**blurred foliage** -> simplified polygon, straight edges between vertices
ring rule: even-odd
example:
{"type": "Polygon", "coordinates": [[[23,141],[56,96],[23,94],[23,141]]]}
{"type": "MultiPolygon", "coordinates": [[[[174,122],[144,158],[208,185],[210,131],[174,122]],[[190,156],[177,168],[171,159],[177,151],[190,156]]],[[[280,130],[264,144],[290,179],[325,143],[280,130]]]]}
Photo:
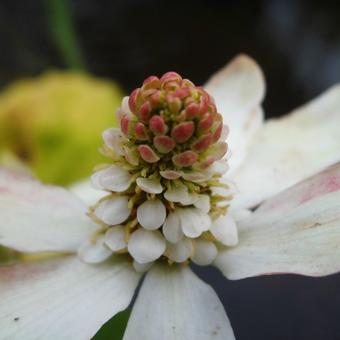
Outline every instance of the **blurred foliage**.
{"type": "Polygon", "coordinates": [[[16,81],[5,89],[0,95],[0,153],[4,159],[3,153],[12,152],[19,159],[27,164],[42,181],[66,185],[89,175],[96,164],[102,160],[97,150],[102,142],[101,138],[102,130],[115,125],[115,111],[119,105],[122,95],[121,91],[113,82],[97,79],[85,73],[74,71],[62,72],[50,71],[37,78],[16,81]]]}

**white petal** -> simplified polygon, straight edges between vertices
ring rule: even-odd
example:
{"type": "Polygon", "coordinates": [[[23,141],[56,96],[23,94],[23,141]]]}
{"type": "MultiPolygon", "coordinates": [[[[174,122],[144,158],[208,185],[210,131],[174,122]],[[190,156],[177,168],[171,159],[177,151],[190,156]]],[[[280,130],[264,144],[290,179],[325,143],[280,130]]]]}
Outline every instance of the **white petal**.
{"type": "Polygon", "coordinates": [[[142,339],[153,340],[206,340],[210,339],[223,340],[234,340],[233,332],[226,314],[218,297],[211,287],[202,281],[192,272],[188,266],[182,266],[162,267],[159,265],[153,267],[146,277],[133,308],[123,340],[138,340],[142,339]]]}
{"type": "Polygon", "coordinates": [[[331,274],[340,271],[340,176],[340,163],[308,179],[265,202],[258,210],[247,218],[239,221],[239,244],[235,247],[226,249],[219,254],[215,263],[229,279],[236,279],[265,274],[282,273],[286,272],[314,276],[321,276],[331,274]]]}
{"type": "Polygon", "coordinates": [[[158,229],[164,222],[166,217],[166,209],[162,201],[158,199],[148,200],[141,204],[137,209],[137,220],[145,229],[152,230],[158,229]]]}
{"type": "Polygon", "coordinates": [[[183,232],[181,227],[180,218],[180,214],[178,210],[177,210],[173,212],[170,212],[166,219],[162,230],[165,238],[170,242],[175,243],[181,240],[183,236],[183,232]]]}
{"type": "Polygon", "coordinates": [[[205,181],[211,178],[213,173],[200,171],[194,172],[196,171],[192,171],[190,172],[186,172],[182,174],[182,177],[186,180],[199,183],[203,181],[205,181]]]}
{"type": "Polygon", "coordinates": [[[121,107],[124,112],[125,113],[129,115],[132,115],[132,113],[129,106],[128,102],[129,100],[129,96],[125,96],[124,98],[123,96],[122,103],[121,107]]]}
{"type": "Polygon", "coordinates": [[[145,264],[140,263],[135,260],[133,260],[133,266],[135,270],[139,273],[144,273],[148,271],[152,266],[154,263],[155,262],[143,263],[145,264]]]}
{"type": "Polygon", "coordinates": [[[128,244],[128,248],[129,252],[136,261],[142,264],[146,263],[151,262],[159,258],[164,252],[166,247],[166,243],[162,235],[159,231],[150,231],[140,228],[132,234],[129,240],[128,244]]]}
{"type": "Polygon", "coordinates": [[[125,231],[123,226],[118,225],[112,227],[106,232],[104,241],[107,246],[113,251],[119,251],[125,248],[126,248],[127,244],[125,240],[125,231]]]}
{"type": "Polygon", "coordinates": [[[71,187],[70,185],[69,190],[81,199],[87,206],[91,206],[98,202],[100,199],[107,195],[106,191],[94,189],[92,184],[90,180],[86,179],[88,180],[84,180],[74,183],[71,187]]]}
{"type": "Polygon", "coordinates": [[[180,203],[183,205],[192,205],[199,200],[199,195],[195,193],[188,193],[187,198],[182,200],[180,203]]]}
{"type": "Polygon", "coordinates": [[[215,259],[217,255],[217,249],[214,243],[210,241],[198,239],[193,241],[194,247],[194,252],[192,258],[191,256],[192,261],[199,265],[208,265],[212,263],[215,259]]]}
{"type": "Polygon", "coordinates": [[[236,224],[234,220],[230,215],[225,215],[227,216],[222,216],[217,219],[218,220],[213,221],[210,231],[218,241],[227,246],[235,246],[238,242],[238,232],[236,224]]]}
{"type": "Polygon", "coordinates": [[[197,237],[201,235],[203,231],[209,230],[211,225],[211,221],[210,216],[199,209],[195,208],[184,208],[180,210],[180,220],[183,233],[188,237],[193,238],[197,237]]]}
{"type": "Polygon", "coordinates": [[[123,145],[123,141],[126,139],[122,136],[122,134],[119,128],[109,128],[103,132],[103,137],[104,143],[116,153],[119,155],[124,155],[123,145]]]}
{"type": "Polygon", "coordinates": [[[173,185],[172,187],[167,190],[164,194],[164,198],[169,201],[172,202],[178,202],[185,201],[188,197],[188,190],[187,186],[183,185],[179,185],[177,186],[173,185]]]}
{"type": "Polygon", "coordinates": [[[76,256],[72,256],[30,264],[23,264],[5,267],[0,267],[0,326],[2,339],[89,339],[93,337],[103,324],[119,311],[123,310],[129,305],[140,276],[135,271],[127,262],[111,262],[93,266],[81,262],[76,256]]]}
{"type": "Polygon", "coordinates": [[[130,210],[128,207],[128,196],[115,196],[112,198],[101,202],[95,210],[95,215],[101,220],[105,223],[109,225],[115,225],[119,224],[123,222],[127,219],[130,214],[130,210]]]}
{"type": "Polygon", "coordinates": [[[162,186],[159,179],[155,179],[143,178],[141,177],[136,180],[138,186],[144,191],[148,193],[155,194],[160,194],[163,190],[162,186]]]}
{"type": "Polygon", "coordinates": [[[93,264],[102,262],[109,258],[112,254],[112,252],[109,248],[105,246],[104,241],[104,237],[102,236],[97,239],[95,243],[93,243],[89,241],[86,242],[79,248],[78,253],[79,258],[83,261],[87,263],[93,264]]]}
{"type": "Polygon", "coordinates": [[[128,189],[131,183],[132,176],[129,173],[129,172],[118,166],[112,165],[97,172],[92,176],[92,183],[95,188],[100,189],[105,189],[110,190],[116,192],[122,192],[128,189]]]}
{"type": "Polygon", "coordinates": [[[216,174],[223,175],[227,172],[229,171],[229,164],[227,159],[220,159],[222,160],[215,161],[209,168],[209,172],[213,174],[216,174]]]}
{"type": "Polygon", "coordinates": [[[22,251],[31,252],[56,251],[76,251],[81,244],[90,237],[92,233],[97,227],[86,215],[87,209],[78,198],[65,189],[47,185],[43,185],[27,175],[17,171],[13,171],[5,168],[0,168],[0,244],[22,251]]]}
{"type": "Polygon", "coordinates": [[[210,210],[210,199],[208,195],[202,194],[198,196],[198,200],[195,201],[194,204],[195,207],[201,210],[205,213],[208,213],[210,210]]]}
{"type": "Polygon", "coordinates": [[[191,239],[184,237],[184,238],[175,244],[169,243],[166,250],[166,254],[169,258],[172,261],[180,263],[185,261],[192,255],[193,247],[191,239]]]}
{"type": "Polygon", "coordinates": [[[263,122],[263,114],[260,105],[264,97],[265,87],[264,77],[260,68],[255,61],[245,55],[241,55],[234,59],[229,64],[214,75],[204,87],[215,99],[218,111],[223,115],[224,123],[229,126],[230,133],[228,137],[228,144],[233,153],[230,162],[231,169],[234,169],[239,166],[245,156],[248,147],[256,134],[261,127],[263,122]]]}
{"type": "Polygon", "coordinates": [[[340,135],[339,131],[340,121],[340,85],[332,88],[308,104],[294,111],[289,115],[280,119],[270,120],[266,123],[263,129],[254,142],[249,154],[241,168],[236,172],[234,178],[240,190],[240,194],[235,197],[234,205],[245,207],[254,206],[269,197],[320,171],[326,167],[340,160],[340,135]]]}

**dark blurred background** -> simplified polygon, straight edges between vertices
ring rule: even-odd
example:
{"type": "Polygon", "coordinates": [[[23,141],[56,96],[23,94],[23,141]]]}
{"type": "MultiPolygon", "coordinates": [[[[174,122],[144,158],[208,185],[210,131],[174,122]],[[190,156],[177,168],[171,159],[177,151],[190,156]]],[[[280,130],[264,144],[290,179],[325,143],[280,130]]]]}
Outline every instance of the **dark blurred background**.
{"type": "MultiPolygon", "coordinates": [[[[51,68],[82,68],[95,75],[116,80],[126,92],[134,88],[149,74],[159,75],[168,70],[175,70],[199,84],[204,82],[211,74],[240,52],[247,53],[257,60],[265,72],[268,88],[264,105],[267,117],[278,116],[309,100],[333,84],[340,81],[340,14],[338,2],[284,1],[235,2],[223,1],[188,1],[124,0],[24,1],[0,0],[0,88],[18,78],[35,75],[51,68]],[[68,43],[77,49],[67,48],[68,43]],[[67,15],[59,15],[66,9],[67,15]]],[[[224,304],[238,340],[255,339],[279,339],[333,340],[340,339],[340,275],[317,279],[294,276],[272,276],[232,282],[224,280],[221,274],[213,269],[198,269],[200,276],[213,285],[224,304]]]]}

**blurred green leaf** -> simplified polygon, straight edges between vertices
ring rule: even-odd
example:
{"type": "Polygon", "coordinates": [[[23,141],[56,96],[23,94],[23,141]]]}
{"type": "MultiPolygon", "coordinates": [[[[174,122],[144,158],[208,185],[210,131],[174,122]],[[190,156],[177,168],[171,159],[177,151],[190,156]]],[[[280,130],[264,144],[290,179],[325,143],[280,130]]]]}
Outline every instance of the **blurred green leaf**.
{"type": "Polygon", "coordinates": [[[123,337],[131,311],[132,310],[128,309],[126,310],[121,312],[116,315],[105,324],[97,333],[93,339],[94,340],[121,340],[123,337]]]}

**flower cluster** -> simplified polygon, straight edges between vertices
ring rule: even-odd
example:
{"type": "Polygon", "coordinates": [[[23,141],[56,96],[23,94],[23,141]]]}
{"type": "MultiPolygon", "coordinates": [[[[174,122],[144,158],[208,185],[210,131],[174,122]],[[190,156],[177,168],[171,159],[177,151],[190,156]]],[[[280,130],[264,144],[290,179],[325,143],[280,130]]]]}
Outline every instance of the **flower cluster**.
{"type": "Polygon", "coordinates": [[[101,226],[91,242],[83,246],[79,252],[84,261],[95,262],[104,260],[113,252],[128,253],[133,257],[136,269],[143,269],[159,258],[165,259],[169,262],[184,262],[190,259],[199,265],[208,265],[216,258],[218,242],[228,246],[237,244],[237,232],[235,224],[226,211],[232,194],[231,184],[221,182],[221,177],[228,169],[227,160],[223,158],[229,149],[225,141],[228,130],[223,124],[222,116],[217,111],[213,98],[202,87],[197,87],[190,81],[173,72],[168,72],[160,78],[153,76],[146,79],[141,87],[134,90],[129,97],[125,97],[117,114],[120,128],[110,128],[104,132],[103,137],[105,144],[102,150],[103,154],[111,159],[111,164],[100,166],[92,178],[93,185],[98,189],[106,190],[110,193],[90,209],[90,217],[101,226]]]}

